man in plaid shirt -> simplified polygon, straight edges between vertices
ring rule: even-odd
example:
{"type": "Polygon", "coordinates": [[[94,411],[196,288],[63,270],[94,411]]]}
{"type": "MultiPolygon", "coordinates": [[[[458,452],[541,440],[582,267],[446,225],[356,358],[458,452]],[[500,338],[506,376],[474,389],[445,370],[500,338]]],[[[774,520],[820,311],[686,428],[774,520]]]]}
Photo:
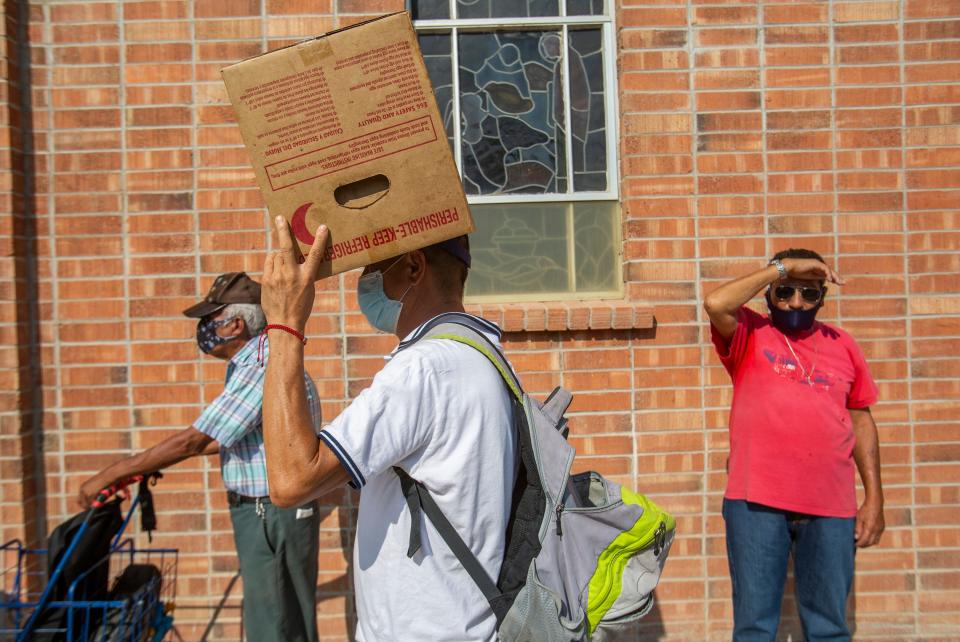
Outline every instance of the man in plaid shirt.
{"type": "MultiPolygon", "coordinates": [[[[269,344],[258,340],[266,322],[260,306],[260,286],[243,272],[219,275],[204,300],[184,311],[186,316],[198,319],[197,342],[202,352],[228,362],[224,390],[207,406],[192,426],[140,453],[115,462],[83,484],[77,501],[87,508],[101,489],[123,479],[160,470],[193,456],[219,452],[244,587],[243,616],[246,638],[258,642],[317,641],[315,609],[319,539],[319,512],[316,500],[296,507],[280,508],[270,503],[262,431],[263,388],[269,344]]],[[[317,390],[305,372],[304,385],[315,433],[320,431],[320,412],[317,390]]]]}

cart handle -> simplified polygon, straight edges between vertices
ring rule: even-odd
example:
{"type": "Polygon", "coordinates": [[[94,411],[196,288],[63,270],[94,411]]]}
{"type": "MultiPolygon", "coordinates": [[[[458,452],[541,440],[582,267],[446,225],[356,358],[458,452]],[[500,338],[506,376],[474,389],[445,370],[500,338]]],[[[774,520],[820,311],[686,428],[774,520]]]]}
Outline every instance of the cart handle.
{"type": "MultiPolygon", "coordinates": [[[[144,479],[144,475],[135,475],[131,477],[117,482],[101,490],[91,504],[91,508],[98,508],[102,506],[112,497],[116,495],[122,499],[126,499],[126,488],[133,484],[138,483],[144,479]]],[[[152,473],[146,476],[154,479],[160,476],[159,473],[152,473]]]]}

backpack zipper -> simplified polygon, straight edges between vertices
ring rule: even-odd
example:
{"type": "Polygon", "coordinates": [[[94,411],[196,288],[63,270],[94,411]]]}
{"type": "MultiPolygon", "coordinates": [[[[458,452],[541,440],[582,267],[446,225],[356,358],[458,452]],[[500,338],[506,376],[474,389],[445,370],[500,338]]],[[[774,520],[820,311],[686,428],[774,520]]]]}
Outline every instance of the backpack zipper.
{"type": "Polygon", "coordinates": [[[654,535],[654,555],[659,556],[665,544],[665,533],[666,529],[663,521],[661,521],[654,535]]]}
{"type": "Polygon", "coordinates": [[[562,536],[561,518],[564,508],[564,504],[561,503],[557,505],[555,512],[556,514],[556,533],[558,536],[562,536]]]}

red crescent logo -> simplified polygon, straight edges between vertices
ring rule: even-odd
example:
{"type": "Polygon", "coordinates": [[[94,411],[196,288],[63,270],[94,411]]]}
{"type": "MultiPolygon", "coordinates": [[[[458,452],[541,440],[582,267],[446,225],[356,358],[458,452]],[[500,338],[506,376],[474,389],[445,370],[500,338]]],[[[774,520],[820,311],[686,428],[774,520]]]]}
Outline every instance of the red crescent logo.
{"type": "Polygon", "coordinates": [[[302,205],[297,208],[292,217],[290,223],[294,235],[299,241],[308,245],[313,245],[315,238],[309,231],[306,224],[306,216],[307,212],[312,205],[312,201],[302,205]]]}

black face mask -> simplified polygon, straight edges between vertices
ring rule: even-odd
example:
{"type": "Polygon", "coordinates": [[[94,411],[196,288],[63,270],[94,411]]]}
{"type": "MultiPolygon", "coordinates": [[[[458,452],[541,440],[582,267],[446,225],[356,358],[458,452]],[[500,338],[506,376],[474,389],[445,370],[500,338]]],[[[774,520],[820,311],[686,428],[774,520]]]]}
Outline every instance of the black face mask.
{"type": "Polygon", "coordinates": [[[196,338],[198,346],[205,354],[210,354],[212,350],[218,346],[236,339],[236,337],[223,337],[217,334],[215,330],[233,319],[226,319],[218,321],[211,318],[201,319],[198,323],[196,333],[196,338]]]}
{"type": "Polygon", "coordinates": [[[808,330],[812,327],[816,316],[822,304],[822,300],[815,307],[808,310],[798,310],[794,309],[786,310],[782,310],[772,303],[769,292],[765,298],[770,314],[770,318],[773,325],[782,332],[791,334],[808,330]]]}

